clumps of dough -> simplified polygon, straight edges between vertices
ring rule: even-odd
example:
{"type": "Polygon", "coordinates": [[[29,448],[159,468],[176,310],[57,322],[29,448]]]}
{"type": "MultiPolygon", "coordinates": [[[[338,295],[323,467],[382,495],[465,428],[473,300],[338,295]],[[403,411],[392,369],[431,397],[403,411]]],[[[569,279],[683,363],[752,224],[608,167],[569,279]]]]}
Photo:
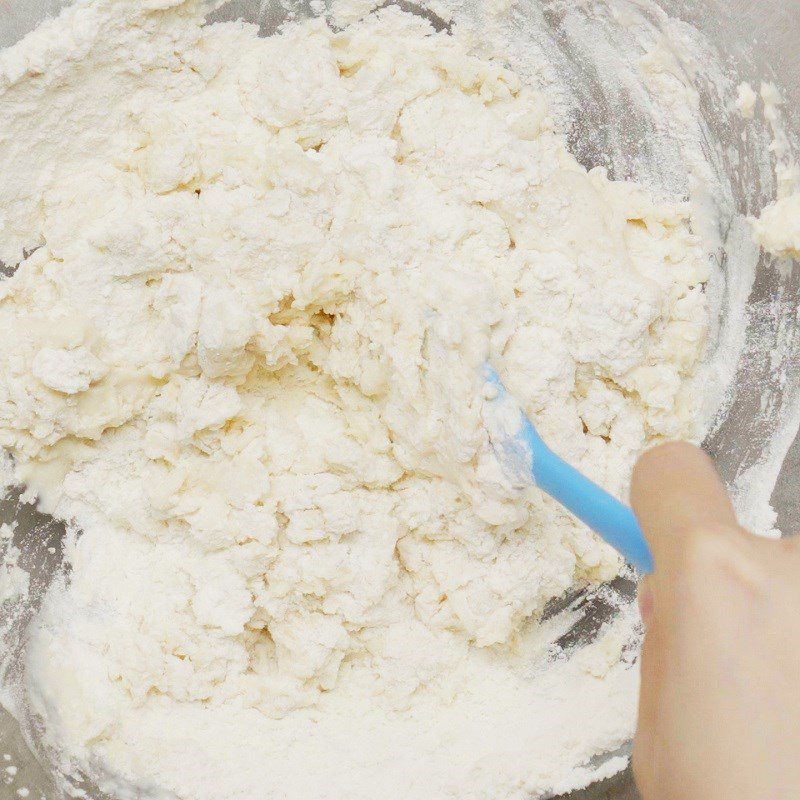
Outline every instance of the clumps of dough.
{"type": "MultiPolygon", "coordinates": [[[[412,721],[492,691],[500,704],[518,703],[526,669],[517,656],[547,603],[577,583],[612,579],[623,567],[617,555],[536,488],[521,490],[505,482],[482,423],[481,366],[490,358],[548,441],[578,467],[622,496],[635,455],[653,441],[694,435],[700,391],[694,380],[705,334],[707,261],[683,203],[655,202],[644,188],[580,167],[553,126],[544,97],[500,64],[474,57],[458,38],[434,33],[426,22],[391,7],[337,33],[318,20],[294,25],[265,40],[239,25],[199,26],[190,6],[99,2],[72,7],[59,22],[85,43],[87,29],[100,31],[78,59],[54,59],[51,70],[0,89],[0,113],[8,130],[25,130],[29,87],[80,113],[58,119],[67,130],[38,128],[38,149],[17,167],[37,192],[9,201],[4,224],[44,243],[1,288],[0,438],[48,509],[83,529],[70,550],[71,582],[52,591],[31,644],[32,681],[56,742],[120,768],[179,751],[186,711],[211,709],[231,721],[246,713],[265,725],[277,719],[275,754],[288,741],[313,741],[300,730],[311,712],[342,733],[358,714],[412,721]],[[162,711],[171,719],[159,754],[142,755],[145,726],[162,711]]],[[[501,778],[521,786],[525,763],[501,778]]]]}

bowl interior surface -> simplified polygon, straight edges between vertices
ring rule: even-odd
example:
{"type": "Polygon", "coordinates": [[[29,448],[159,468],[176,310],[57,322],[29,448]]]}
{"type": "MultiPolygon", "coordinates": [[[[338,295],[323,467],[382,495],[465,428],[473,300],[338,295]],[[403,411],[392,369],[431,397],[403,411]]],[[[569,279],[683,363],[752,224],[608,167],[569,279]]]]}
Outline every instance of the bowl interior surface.
{"type": "MultiPolygon", "coordinates": [[[[757,88],[762,81],[775,82],[787,99],[783,110],[792,148],[799,154],[800,107],[800,4],[776,0],[618,0],[594,4],[557,0],[517,0],[501,18],[487,16],[480,0],[469,0],[454,16],[455,24],[474,29],[487,52],[501,54],[525,79],[548,85],[558,100],[556,110],[576,157],[587,167],[604,166],[617,179],[634,178],[658,190],[690,196],[694,189],[687,177],[696,159],[702,160],[709,188],[718,272],[710,287],[718,322],[708,357],[716,367],[714,398],[708,409],[708,432],[704,443],[734,494],[743,520],[758,529],[770,525],[768,503],[784,457],[796,433],[800,404],[800,344],[800,270],[754,248],[745,221],[774,199],[778,188],[769,147],[773,134],[764,120],[744,121],[733,105],[738,84],[745,79],[757,88]],[[696,117],[688,122],[685,138],[663,122],[663,99],[637,88],[635,68],[650,42],[663,41],[674,56],[683,82],[697,93],[696,117]],[[596,45],[585,46],[589,31],[596,45]]],[[[32,589],[29,607],[8,615],[2,629],[4,650],[21,653],[25,628],[51,578],[63,566],[59,546],[64,527],[21,500],[17,489],[0,502],[0,521],[17,521],[14,544],[22,550],[21,565],[31,573],[32,589]]],[[[549,614],[574,613],[577,621],[559,643],[566,652],[591,642],[604,623],[635,598],[635,582],[622,577],[606,588],[582,590],[552,605],[549,614]]],[[[28,787],[32,797],[56,798],[53,783],[28,746],[36,737],[34,720],[27,720],[23,734],[12,716],[0,712],[0,755],[19,768],[13,785],[28,787]]],[[[210,11],[209,22],[242,19],[258,25],[261,35],[270,35],[285,21],[312,15],[307,3],[270,0],[229,0],[210,11]]],[[[9,46],[67,3],[60,0],[19,0],[4,11],[0,47],[9,46]]],[[[576,799],[633,797],[630,778],[625,776],[569,796],[576,799]]],[[[400,7],[426,16],[439,28],[451,23],[424,7],[398,0],[400,7]]],[[[86,785],[90,800],[101,799],[98,789],[86,785]]],[[[598,758],[598,768],[612,756],[598,758]]],[[[800,519],[786,520],[797,528],[800,519]]]]}

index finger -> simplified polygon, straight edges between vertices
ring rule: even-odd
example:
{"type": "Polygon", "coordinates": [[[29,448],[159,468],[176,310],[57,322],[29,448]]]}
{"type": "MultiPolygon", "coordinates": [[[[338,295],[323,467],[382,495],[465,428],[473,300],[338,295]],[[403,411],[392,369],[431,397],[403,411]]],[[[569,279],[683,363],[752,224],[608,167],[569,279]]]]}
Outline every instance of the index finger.
{"type": "Polygon", "coordinates": [[[634,468],[631,487],[631,502],[653,553],[656,569],[668,569],[686,534],[694,530],[738,527],[735,510],[710,458],[700,449],[683,441],[658,446],[643,455],[634,468]]]}

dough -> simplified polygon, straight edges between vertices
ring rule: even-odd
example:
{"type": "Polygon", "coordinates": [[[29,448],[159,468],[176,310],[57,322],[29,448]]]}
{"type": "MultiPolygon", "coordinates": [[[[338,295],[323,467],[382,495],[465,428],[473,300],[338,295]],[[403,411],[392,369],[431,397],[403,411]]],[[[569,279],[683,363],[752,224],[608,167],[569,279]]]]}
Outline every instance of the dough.
{"type": "Polygon", "coordinates": [[[656,200],[646,189],[579,166],[554,127],[545,97],[501,65],[472,56],[466,44],[393,7],[335,33],[321,20],[293,24],[266,40],[242,23],[206,26],[195,2],[97,0],[77,4],[0,56],[0,161],[11,170],[0,191],[0,257],[13,264],[24,247],[36,247],[0,287],[0,442],[15,455],[15,476],[38,492],[44,509],[75,524],[67,553],[71,577],[52,586],[32,633],[27,660],[30,698],[63,762],[193,800],[275,797],[321,800],[515,798],[570,785],[594,753],[619,747],[631,733],[636,675],[622,656],[626,638],[616,627],[588,654],[537,671],[553,631],[537,624],[547,603],[581,582],[608,581],[622,570],[617,555],[536,488],[519,490],[506,482],[481,423],[481,365],[489,358],[555,450],[621,497],[635,456],[651,442],[694,435],[701,390],[694,379],[708,321],[703,287],[709,265],[684,203],[656,200]]]}
{"type": "Polygon", "coordinates": [[[754,236],[757,243],[769,252],[784,258],[800,258],[800,192],[781,198],[770,204],[762,211],[760,217],[754,221],[754,236]]]}

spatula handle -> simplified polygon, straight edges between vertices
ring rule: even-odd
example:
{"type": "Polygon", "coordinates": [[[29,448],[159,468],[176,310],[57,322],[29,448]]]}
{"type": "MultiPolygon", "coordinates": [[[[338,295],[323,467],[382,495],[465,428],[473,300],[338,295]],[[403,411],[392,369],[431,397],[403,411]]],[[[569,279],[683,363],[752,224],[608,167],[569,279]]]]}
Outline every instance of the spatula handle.
{"type": "Polygon", "coordinates": [[[538,434],[530,421],[523,415],[523,434],[532,454],[531,469],[536,485],[555,499],[597,533],[642,574],[653,572],[653,558],[641,528],[632,510],[551,451],[538,434]]]}

